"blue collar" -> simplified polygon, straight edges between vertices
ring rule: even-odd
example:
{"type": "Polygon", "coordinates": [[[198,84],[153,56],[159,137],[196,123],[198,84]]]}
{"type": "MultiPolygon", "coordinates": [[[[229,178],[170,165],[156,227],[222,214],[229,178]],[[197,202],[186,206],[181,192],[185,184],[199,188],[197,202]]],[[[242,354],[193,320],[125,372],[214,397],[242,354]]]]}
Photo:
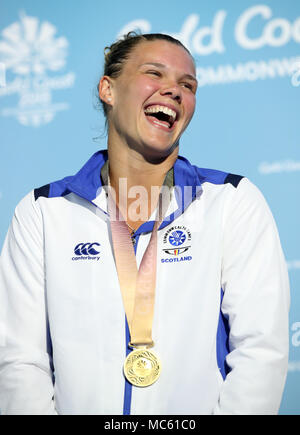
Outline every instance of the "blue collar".
{"type": "Polygon", "coordinates": [[[103,150],[95,153],[86,163],[67,183],[67,187],[70,191],[75,193],[84,198],[92,202],[97,196],[100,192],[102,185],[101,179],[100,175],[101,169],[104,164],[108,159],[108,154],[107,150],[103,150]]]}
{"type": "MultiPolygon", "coordinates": [[[[194,200],[201,190],[201,185],[204,179],[200,174],[196,167],[190,164],[188,160],[179,156],[174,165],[174,179],[175,191],[178,208],[172,215],[165,219],[160,228],[162,228],[167,225],[182,213],[194,200]],[[188,198],[184,198],[184,187],[190,186],[191,192],[189,192],[188,198]]],[[[66,181],[66,186],[68,190],[86,199],[91,202],[98,196],[101,191],[102,185],[100,174],[102,167],[108,158],[108,153],[106,149],[95,153],[79,171],[77,174],[72,177],[68,177],[66,181]]],[[[153,220],[144,224],[139,228],[138,232],[150,232],[154,224],[153,220]]]]}

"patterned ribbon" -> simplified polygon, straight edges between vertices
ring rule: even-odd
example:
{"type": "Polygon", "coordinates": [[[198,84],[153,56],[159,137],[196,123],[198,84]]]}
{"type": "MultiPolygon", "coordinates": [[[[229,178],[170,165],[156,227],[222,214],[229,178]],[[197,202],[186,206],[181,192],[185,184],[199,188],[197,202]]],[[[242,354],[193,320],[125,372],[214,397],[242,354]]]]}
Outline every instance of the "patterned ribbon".
{"type": "MultiPolygon", "coordinates": [[[[137,267],[136,259],[132,242],[126,222],[122,216],[110,192],[108,195],[108,207],[112,236],[114,254],[122,298],[127,319],[131,338],[130,346],[135,347],[139,347],[144,346],[149,347],[153,347],[152,334],[152,327],[154,311],[155,292],[156,282],[157,248],[157,231],[163,219],[164,214],[162,211],[162,196],[160,193],[156,217],[149,243],[144,253],[139,269],[137,267]]],[[[166,211],[168,203],[163,209],[166,211]]]]}

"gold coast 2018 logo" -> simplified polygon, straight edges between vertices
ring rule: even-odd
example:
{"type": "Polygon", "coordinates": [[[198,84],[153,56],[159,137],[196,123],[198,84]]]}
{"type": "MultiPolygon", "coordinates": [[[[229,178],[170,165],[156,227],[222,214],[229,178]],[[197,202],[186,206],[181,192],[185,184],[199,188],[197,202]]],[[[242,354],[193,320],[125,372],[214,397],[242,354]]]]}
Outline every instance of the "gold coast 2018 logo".
{"type": "Polygon", "coordinates": [[[1,112],[1,116],[13,116],[23,125],[36,127],[51,122],[57,112],[69,109],[68,103],[52,101],[52,91],[70,88],[74,85],[75,74],[71,72],[60,76],[55,73],[65,67],[68,47],[68,40],[64,37],[55,37],[57,30],[55,26],[47,21],[41,22],[35,17],[28,16],[22,13],[19,22],[12,23],[1,32],[0,47],[0,64],[5,67],[6,78],[4,86],[0,86],[0,97],[7,97],[17,93],[19,99],[15,107],[6,107],[1,112]]]}
{"type": "Polygon", "coordinates": [[[163,246],[164,244],[163,252],[168,255],[168,258],[162,259],[161,262],[170,262],[185,261],[189,261],[193,258],[190,256],[181,256],[184,254],[191,248],[191,232],[184,226],[172,226],[165,234],[163,240],[163,246]]]}

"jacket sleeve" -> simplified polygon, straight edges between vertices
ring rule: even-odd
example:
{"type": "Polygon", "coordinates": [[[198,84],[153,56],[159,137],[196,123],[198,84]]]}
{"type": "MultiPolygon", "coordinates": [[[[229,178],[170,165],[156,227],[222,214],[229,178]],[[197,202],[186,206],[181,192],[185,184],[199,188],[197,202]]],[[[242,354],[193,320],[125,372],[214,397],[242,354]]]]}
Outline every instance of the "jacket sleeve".
{"type": "Polygon", "coordinates": [[[33,191],[20,202],[17,207],[2,250],[0,264],[0,414],[56,414],[53,399],[53,374],[51,368],[51,350],[48,327],[45,292],[44,263],[42,219],[41,213],[34,200],[33,191]]]}
{"type": "Polygon", "coordinates": [[[264,198],[258,189],[247,179],[243,179],[237,188],[231,191],[232,196],[226,208],[224,223],[222,286],[224,293],[221,309],[229,324],[229,353],[226,359],[230,371],[223,384],[218,403],[214,411],[215,414],[277,414],[279,409],[286,378],[288,362],[289,336],[288,316],[290,299],[287,269],[274,219],[264,198]]]}

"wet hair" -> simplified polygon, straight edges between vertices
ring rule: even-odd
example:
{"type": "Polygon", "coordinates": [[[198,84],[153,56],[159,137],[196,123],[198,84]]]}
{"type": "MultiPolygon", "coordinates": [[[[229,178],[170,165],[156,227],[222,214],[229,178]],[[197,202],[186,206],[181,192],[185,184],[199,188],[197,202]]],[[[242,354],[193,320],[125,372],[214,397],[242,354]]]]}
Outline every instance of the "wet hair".
{"type": "MultiPolygon", "coordinates": [[[[117,78],[122,72],[124,64],[129,57],[133,49],[139,44],[146,41],[150,41],[163,40],[172,43],[181,47],[193,58],[191,54],[187,48],[178,40],[169,35],[157,33],[147,34],[139,34],[135,32],[129,32],[110,46],[104,48],[104,54],[105,58],[103,75],[106,75],[113,78],[117,78]]],[[[107,121],[108,107],[106,103],[99,98],[107,121]]]]}

